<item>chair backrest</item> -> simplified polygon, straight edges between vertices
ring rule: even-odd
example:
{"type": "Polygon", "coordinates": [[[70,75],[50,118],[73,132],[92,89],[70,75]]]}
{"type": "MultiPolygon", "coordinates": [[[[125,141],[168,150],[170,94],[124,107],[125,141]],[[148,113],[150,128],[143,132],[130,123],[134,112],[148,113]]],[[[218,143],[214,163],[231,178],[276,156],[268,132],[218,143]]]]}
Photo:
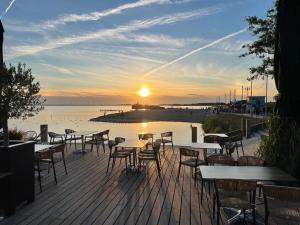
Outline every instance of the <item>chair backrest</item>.
{"type": "Polygon", "coordinates": [[[179,149],[180,151],[180,156],[183,156],[194,157],[198,158],[199,154],[199,152],[191,149],[185,148],[181,148],[179,149]]]}
{"type": "Polygon", "coordinates": [[[101,132],[99,132],[92,135],[92,138],[95,139],[102,139],[104,134],[103,135],[103,131],[101,132]]]}
{"type": "Polygon", "coordinates": [[[257,157],[253,156],[242,156],[238,158],[238,166],[264,166],[265,162],[257,157]]]}
{"type": "Polygon", "coordinates": [[[219,136],[215,135],[207,135],[205,136],[204,137],[204,142],[209,143],[220,143],[221,142],[221,138],[219,136]]]}
{"type": "Polygon", "coordinates": [[[24,134],[23,139],[26,141],[36,140],[37,136],[37,133],[34,131],[26,131],[24,134]]]}
{"type": "Polygon", "coordinates": [[[109,129],[102,131],[103,135],[103,136],[107,136],[108,140],[109,138],[109,134],[110,130],[109,129]]]}
{"type": "Polygon", "coordinates": [[[173,135],[173,132],[170,131],[168,132],[161,133],[161,138],[168,138],[168,137],[172,139],[173,135]]]}
{"type": "Polygon", "coordinates": [[[66,134],[71,134],[77,131],[70,129],[65,129],[65,134],[68,135],[66,134]]]}
{"type": "Polygon", "coordinates": [[[234,151],[236,147],[235,143],[231,142],[227,142],[226,144],[225,142],[225,147],[227,152],[231,157],[231,155],[234,151]]]}
{"type": "Polygon", "coordinates": [[[236,180],[230,179],[231,180],[225,179],[227,180],[219,179],[221,180],[217,179],[215,181],[215,185],[216,189],[221,189],[226,191],[237,192],[250,192],[255,191],[257,186],[257,182],[255,181],[236,180]]]}
{"type": "Polygon", "coordinates": [[[147,140],[151,139],[153,143],[153,134],[151,133],[144,133],[142,134],[138,134],[139,141],[140,140],[147,140]]]}
{"type": "Polygon", "coordinates": [[[108,143],[108,145],[110,152],[111,155],[114,145],[115,147],[117,143],[113,140],[109,140],[108,143]]]}
{"type": "Polygon", "coordinates": [[[300,203],[300,188],[292,187],[281,186],[273,185],[264,185],[263,187],[263,191],[265,199],[265,200],[269,198],[276,199],[276,200],[292,202],[296,202],[300,203]]]}
{"type": "Polygon", "coordinates": [[[54,132],[48,132],[49,137],[51,138],[55,138],[56,137],[56,133],[54,132]]]}
{"type": "Polygon", "coordinates": [[[125,138],[121,137],[115,137],[115,143],[117,144],[125,142],[125,138]]]}
{"type": "Polygon", "coordinates": [[[234,159],[230,156],[221,154],[213,154],[215,155],[210,155],[206,157],[207,162],[209,165],[213,165],[217,164],[218,165],[222,165],[233,166],[235,163],[234,159]]]}
{"type": "Polygon", "coordinates": [[[156,157],[159,153],[159,152],[161,145],[161,141],[159,138],[157,141],[156,139],[153,145],[153,150],[156,157]]]}
{"type": "Polygon", "coordinates": [[[56,145],[52,147],[53,153],[59,152],[64,153],[65,148],[65,144],[60,144],[56,145]]]}
{"type": "Polygon", "coordinates": [[[241,143],[243,139],[243,135],[242,134],[239,134],[229,137],[229,140],[233,142],[241,141],[241,143]]]}

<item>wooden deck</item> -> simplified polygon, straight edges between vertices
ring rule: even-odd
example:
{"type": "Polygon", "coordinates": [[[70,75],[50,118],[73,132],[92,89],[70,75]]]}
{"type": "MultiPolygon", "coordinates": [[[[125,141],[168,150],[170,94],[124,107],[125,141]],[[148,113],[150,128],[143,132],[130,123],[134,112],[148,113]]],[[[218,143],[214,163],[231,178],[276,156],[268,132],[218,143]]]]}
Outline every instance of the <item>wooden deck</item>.
{"type": "MultiPolygon", "coordinates": [[[[216,224],[211,215],[211,200],[209,195],[205,194],[204,200],[202,206],[200,203],[200,182],[195,184],[191,176],[190,168],[183,168],[178,181],[177,174],[179,156],[177,148],[174,154],[171,149],[167,149],[165,154],[161,154],[162,173],[159,177],[154,163],[150,162],[144,170],[140,173],[128,173],[124,172],[124,160],[120,163],[117,161],[114,169],[106,174],[106,169],[108,158],[108,153],[101,153],[98,158],[95,152],[83,154],[68,154],[67,159],[68,174],[65,175],[61,163],[57,164],[58,184],[56,185],[54,181],[52,172],[45,175],[42,180],[43,192],[39,193],[38,182],[36,182],[36,199],[33,203],[24,205],[19,208],[14,215],[3,220],[0,225],[22,224],[23,225],[28,224],[32,225],[39,224],[103,224],[108,225],[117,224],[122,225],[126,224],[131,225],[135,224],[164,225],[172,224],[195,225],[205,225],[216,224]]],[[[224,224],[224,217],[221,224],[224,224]]]]}

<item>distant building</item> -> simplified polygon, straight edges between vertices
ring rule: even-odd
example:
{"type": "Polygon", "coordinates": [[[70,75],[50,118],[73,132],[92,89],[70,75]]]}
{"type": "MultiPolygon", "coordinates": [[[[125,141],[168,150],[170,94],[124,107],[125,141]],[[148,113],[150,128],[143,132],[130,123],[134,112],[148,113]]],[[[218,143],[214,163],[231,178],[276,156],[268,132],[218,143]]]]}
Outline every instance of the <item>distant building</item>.
{"type": "Polygon", "coordinates": [[[265,98],[267,97],[263,96],[248,96],[247,99],[248,100],[247,105],[247,111],[250,113],[259,114],[265,110],[265,102],[266,104],[265,98]]]}

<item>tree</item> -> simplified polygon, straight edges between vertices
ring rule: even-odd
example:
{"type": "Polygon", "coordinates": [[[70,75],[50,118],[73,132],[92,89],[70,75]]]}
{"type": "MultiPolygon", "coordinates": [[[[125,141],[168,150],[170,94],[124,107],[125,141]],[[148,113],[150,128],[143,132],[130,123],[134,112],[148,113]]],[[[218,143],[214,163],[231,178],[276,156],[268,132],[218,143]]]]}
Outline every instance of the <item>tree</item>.
{"type": "Polygon", "coordinates": [[[11,65],[7,68],[5,64],[0,69],[0,122],[3,127],[3,131],[4,145],[9,145],[8,128],[8,118],[14,118],[18,119],[21,118],[25,119],[36,114],[44,108],[42,104],[44,101],[39,94],[40,88],[39,82],[35,82],[32,74],[31,69],[27,69],[25,64],[19,63],[17,67],[11,65]]]}
{"type": "Polygon", "coordinates": [[[249,31],[255,36],[257,36],[257,38],[254,42],[244,45],[243,48],[247,48],[249,51],[239,56],[244,57],[248,56],[253,55],[257,57],[261,60],[261,64],[256,66],[251,67],[249,68],[251,75],[247,80],[252,80],[261,77],[263,80],[265,76],[271,75],[273,78],[274,72],[274,64],[275,42],[275,32],[277,11],[276,8],[277,3],[276,1],[274,8],[267,11],[265,18],[259,18],[256,16],[252,16],[245,18],[249,25],[249,31]]]}

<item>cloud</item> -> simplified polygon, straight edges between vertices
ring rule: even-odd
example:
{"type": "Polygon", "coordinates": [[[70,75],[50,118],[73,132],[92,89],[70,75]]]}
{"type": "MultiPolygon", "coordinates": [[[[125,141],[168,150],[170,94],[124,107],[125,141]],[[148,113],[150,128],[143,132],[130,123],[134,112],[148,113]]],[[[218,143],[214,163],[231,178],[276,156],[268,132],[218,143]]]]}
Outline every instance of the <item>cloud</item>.
{"type": "Polygon", "coordinates": [[[212,42],[201,47],[195,49],[175,59],[160,66],[153,69],[145,74],[144,73],[144,77],[146,77],[158,71],[176,63],[196,53],[206,49],[222,42],[228,39],[245,32],[247,29],[245,28],[243,29],[238,31],[227,35],[220,38],[212,42]]]}
{"type": "Polygon", "coordinates": [[[39,29],[51,29],[55,28],[60,25],[64,25],[70,23],[82,22],[87,21],[95,21],[100,20],[105,17],[113,15],[122,13],[122,12],[127,10],[146,6],[154,4],[181,4],[190,2],[195,0],[139,0],[139,1],[131,3],[127,3],[113,8],[102,11],[98,11],[94,12],[79,14],[69,14],[61,16],[56,19],[46,21],[43,23],[39,25],[39,29]]]}
{"type": "Polygon", "coordinates": [[[113,38],[121,34],[127,34],[137,30],[146,29],[156,26],[160,26],[188,20],[198,18],[204,16],[208,16],[220,12],[225,6],[221,4],[221,5],[214,6],[196,10],[185,12],[177,13],[160,17],[150,19],[142,20],[135,20],[131,22],[126,25],[122,25],[114,28],[108,29],[103,29],[95,32],[91,32],[83,35],[79,35],[59,38],[42,44],[34,45],[27,45],[12,47],[7,55],[10,55],[9,58],[15,58],[19,56],[25,55],[29,55],[38,53],[42,51],[49,50],[62,47],[68,45],[76,44],[84,42],[106,38],[113,38]]]}
{"type": "Polygon", "coordinates": [[[42,66],[46,66],[47,67],[55,70],[61,73],[65,74],[70,75],[74,74],[72,71],[66,68],[62,67],[49,64],[43,63],[41,63],[42,66]]]}

